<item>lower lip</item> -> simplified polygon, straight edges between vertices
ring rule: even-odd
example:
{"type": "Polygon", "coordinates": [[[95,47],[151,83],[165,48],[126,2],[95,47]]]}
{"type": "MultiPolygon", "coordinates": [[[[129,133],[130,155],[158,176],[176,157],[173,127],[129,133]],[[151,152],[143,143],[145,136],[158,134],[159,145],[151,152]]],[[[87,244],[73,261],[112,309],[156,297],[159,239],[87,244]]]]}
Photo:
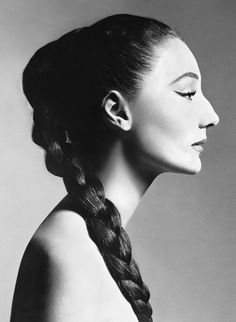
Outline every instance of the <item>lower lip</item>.
{"type": "Polygon", "coordinates": [[[195,151],[199,152],[203,152],[203,146],[199,144],[200,145],[193,145],[192,147],[195,151]]]}

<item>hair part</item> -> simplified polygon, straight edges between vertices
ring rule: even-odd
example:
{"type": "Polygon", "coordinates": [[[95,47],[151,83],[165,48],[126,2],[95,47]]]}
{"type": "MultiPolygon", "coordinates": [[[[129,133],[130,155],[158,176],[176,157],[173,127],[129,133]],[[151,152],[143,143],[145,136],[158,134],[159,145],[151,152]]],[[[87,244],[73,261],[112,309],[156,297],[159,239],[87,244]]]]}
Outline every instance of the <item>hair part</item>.
{"type": "Polygon", "coordinates": [[[152,309],[149,301],[150,293],[142,278],[137,265],[133,257],[129,238],[125,230],[122,226],[120,215],[114,204],[105,197],[104,189],[100,180],[94,176],[92,160],[96,159],[102,145],[109,138],[113,139],[114,134],[104,120],[104,116],[101,107],[102,100],[112,90],[117,90],[128,100],[132,100],[141,88],[144,75],[152,69],[156,48],[160,48],[169,38],[181,38],[175,31],[165,24],[154,19],[126,14],[117,14],[103,19],[91,25],[73,30],[39,49],[33,56],[26,67],[23,74],[23,89],[26,96],[33,109],[33,115],[34,125],[32,133],[32,140],[44,149],[47,169],[52,173],[63,178],[65,186],[75,205],[77,211],[85,220],[89,235],[97,246],[111,275],[117,284],[123,295],[131,305],[139,321],[152,321],[152,309]]]}

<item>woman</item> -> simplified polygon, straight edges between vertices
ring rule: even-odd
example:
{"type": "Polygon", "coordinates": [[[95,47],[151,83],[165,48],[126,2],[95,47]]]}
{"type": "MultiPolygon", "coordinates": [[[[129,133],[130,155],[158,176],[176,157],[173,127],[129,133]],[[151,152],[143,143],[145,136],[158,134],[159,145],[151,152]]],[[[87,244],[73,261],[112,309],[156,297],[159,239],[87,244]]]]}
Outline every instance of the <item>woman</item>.
{"type": "Polygon", "coordinates": [[[38,50],[25,68],[23,76],[23,90],[33,109],[34,126],[32,135],[33,141],[44,149],[47,169],[52,173],[63,178],[68,194],[52,211],[36,231],[25,252],[20,267],[13,301],[11,322],[46,321],[54,322],[101,321],[152,321],[152,310],[149,300],[150,295],[132,255],[130,242],[124,226],[132,215],[142,196],[155,178],[165,172],[196,174],[201,170],[200,156],[206,139],[206,129],[217,124],[219,119],[208,100],[203,95],[201,89],[201,75],[196,61],[190,50],[177,33],[166,25],[154,19],[119,13],[99,21],[90,26],[74,30],[38,50]]]}

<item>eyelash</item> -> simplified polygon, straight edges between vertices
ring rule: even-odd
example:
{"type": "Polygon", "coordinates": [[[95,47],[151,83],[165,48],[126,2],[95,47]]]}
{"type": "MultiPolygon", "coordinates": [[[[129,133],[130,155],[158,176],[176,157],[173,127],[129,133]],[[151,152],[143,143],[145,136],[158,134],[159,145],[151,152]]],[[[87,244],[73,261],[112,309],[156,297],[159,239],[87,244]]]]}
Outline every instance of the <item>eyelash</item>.
{"type": "Polygon", "coordinates": [[[196,93],[196,91],[186,92],[180,92],[176,91],[177,94],[190,100],[192,100],[192,98],[196,93]]]}

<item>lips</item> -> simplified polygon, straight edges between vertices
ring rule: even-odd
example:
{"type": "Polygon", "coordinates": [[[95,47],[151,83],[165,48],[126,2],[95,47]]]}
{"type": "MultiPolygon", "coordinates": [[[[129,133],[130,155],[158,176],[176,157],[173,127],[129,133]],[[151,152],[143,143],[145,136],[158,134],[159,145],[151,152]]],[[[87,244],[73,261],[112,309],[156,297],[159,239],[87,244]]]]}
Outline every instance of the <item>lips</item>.
{"type": "Polygon", "coordinates": [[[198,145],[202,145],[206,143],[207,139],[208,138],[205,138],[201,140],[196,142],[193,144],[191,145],[193,146],[198,145]]]}
{"type": "Polygon", "coordinates": [[[203,146],[199,144],[197,145],[193,145],[192,148],[198,152],[203,152],[203,146]]]}
{"type": "Polygon", "coordinates": [[[207,138],[205,138],[201,140],[196,142],[193,144],[192,145],[193,149],[197,151],[198,152],[203,152],[203,144],[205,144],[207,140],[207,138]]]}

